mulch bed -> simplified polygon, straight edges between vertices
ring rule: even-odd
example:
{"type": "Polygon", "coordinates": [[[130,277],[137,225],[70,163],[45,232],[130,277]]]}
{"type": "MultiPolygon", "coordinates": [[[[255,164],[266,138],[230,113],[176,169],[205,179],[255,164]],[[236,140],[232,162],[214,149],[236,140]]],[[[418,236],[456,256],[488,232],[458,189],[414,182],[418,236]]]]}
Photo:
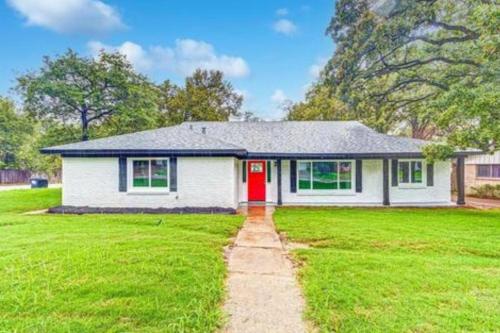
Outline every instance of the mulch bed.
{"type": "Polygon", "coordinates": [[[231,208],[213,207],[189,207],[167,208],[124,208],[102,207],[92,207],[70,206],[57,206],[48,209],[48,213],[57,214],[236,214],[236,210],[231,208]]]}

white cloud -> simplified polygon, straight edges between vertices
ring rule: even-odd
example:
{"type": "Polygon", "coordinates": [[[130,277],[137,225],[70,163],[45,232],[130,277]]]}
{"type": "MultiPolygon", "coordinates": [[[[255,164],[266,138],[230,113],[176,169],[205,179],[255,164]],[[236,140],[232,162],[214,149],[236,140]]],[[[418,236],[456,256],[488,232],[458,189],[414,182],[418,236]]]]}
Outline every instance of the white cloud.
{"type": "Polygon", "coordinates": [[[288,98],[284,92],[280,89],[276,89],[272,95],[271,97],[271,101],[276,104],[279,105],[283,104],[288,98]]]}
{"type": "Polygon", "coordinates": [[[291,21],[287,19],[279,19],[274,23],[273,27],[276,32],[284,34],[289,36],[294,34],[297,30],[297,26],[291,21]]]}
{"type": "Polygon", "coordinates": [[[153,61],[150,57],[148,53],[139,45],[129,41],[125,42],[119,46],[114,47],[114,46],[107,45],[97,41],[90,41],[87,45],[91,53],[95,56],[102,50],[110,52],[111,51],[120,53],[126,56],[126,57],[133,65],[136,69],[140,71],[145,72],[149,70],[153,67],[153,61]]]}
{"type": "Polygon", "coordinates": [[[117,30],[125,27],[117,11],[112,7],[99,0],[7,0],[9,5],[26,18],[26,23],[30,26],[40,26],[61,33],[96,34],[117,30]]]}
{"type": "Polygon", "coordinates": [[[271,107],[267,110],[266,114],[261,117],[265,120],[274,120],[281,119],[285,116],[284,112],[286,107],[291,100],[285,93],[282,89],[276,89],[270,97],[271,107]]]}
{"type": "Polygon", "coordinates": [[[125,55],[130,62],[140,71],[162,70],[172,72],[185,76],[192,74],[198,68],[209,70],[219,70],[229,77],[246,77],[250,72],[249,66],[243,58],[225,55],[216,53],[212,45],[203,41],[198,41],[190,39],[178,39],[173,47],[159,46],[152,46],[146,49],[139,45],[132,42],[128,41],[118,46],[111,46],[95,41],[88,43],[88,47],[92,54],[96,55],[101,49],[109,51],[117,51],[125,55]]]}
{"type": "Polygon", "coordinates": [[[184,75],[190,74],[198,68],[210,70],[220,70],[230,77],[243,77],[248,75],[250,71],[246,62],[243,58],[225,55],[217,55],[212,45],[203,41],[198,41],[190,39],[177,39],[174,48],[164,47],[155,47],[152,51],[160,58],[160,62],[164,65],[167,70],[172,70],[184,75]]]}
{"type": "Polygon", "coordinates": [[[310,66],[309,70],[309,74],[315,79],[318,79],[320,76],[321,72],[326,64],[327,64],[328,60],[326,57],[319,57],[314,64],[310,66]]]}
{"type": "Polygon", "coordinates": [[[276,10],[276,15],[280,16],[284,16],[288,15],[289,12],[287,8],[278,8],[280,9],[276,10]]]}

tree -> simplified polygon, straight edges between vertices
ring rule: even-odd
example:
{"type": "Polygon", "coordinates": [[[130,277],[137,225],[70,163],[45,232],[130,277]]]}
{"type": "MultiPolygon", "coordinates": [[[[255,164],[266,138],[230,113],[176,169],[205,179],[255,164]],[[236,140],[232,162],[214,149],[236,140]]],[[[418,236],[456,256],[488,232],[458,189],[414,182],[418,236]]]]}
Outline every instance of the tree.
{"type": "Polygon", "coordinates": [[[287,120],[349,120],[355,116],[350,113],[346,106],[342,101],[335,97],[330,86],[323,84],[321,82],[313,85],[306,94],[305,100],[297,103],[286,103],[284,106],[287,120]]]}
{"type": "Polygon", "coordinates": [[[241,116],[240,119],[241,121],[250,122],[258,122],[263,121],[262,119],[253,112],[251,111],[244,111],[241,116]]]}
{"type": "Polygon", "coordinates": [[[82,140],[89,140],[89,130],[92,124],[101,124],[114,115],[134,114],[140,117],[145,117],[156,108],[156,96],[154,87],[145,77],[136,73],[125,57],[117,53],[109,53],[101,52],[97,58],[91,58],[81,57],[72,50],[68,50],[65,54],[55,59],[45,57],[41,69],[37,72],[29,73],[18,78],[17,90],[23,98],[26,110],[38,119],[46,119],[55,120],[65,124],[80,123],[82,140]]]}
{"type": "Polygon", "coordinates": [[[219,71],[207,71],[198,69],[191,76],[186,78],[184,87],[177,87],[169,81],[165,81],[159,88],[161,92],[160,96],[160,109],[163,114],[163,122],[166,124],[176,124],[186,121],[225,121],[229,120],[230,116],[238,116],[243,101],[243,97],[235,91],[230,82],[224,80],[223,73],[219,71]]]}
{"type": "Polygon", "coordinates": [[[498,109],[500,39],[498,32],[500,14],[499,5],[495,1],[481,0],[409,0],[391,1],[339,0],[336,5],[336,13],[327,30],[336,44],[336,52],[324,70],[325,83],[335,88],[335,96],[340,97],[351,109],[361,111],[362,118],[371,118],[365,114],[381,107],[390,121],[396,120],[408,126],[412,136],[427,139],[444,135],[451,144],[462,146],[472,145],[485,148],[500,141],[498,109]],[[363,114],[359,106],[363,104],[369,106],[363,114]],[[470,105],[466,110],[462,105],[470,105]]]}
{"type": "Polygon", "coordinates": [[[60,128],[55,124],[53,126],[39,122],[34,122],[32,127],[33,131],[30,135],[26,137],[23,143],[16,152],[16,159],[20,168],[47,175],[55,175],[61,168],[61,160],[59,156],[53,155],[42,155],[39,150],[42,148],[60,143],[64,143],[68,142],[68,128],[60,128]]]}
{"type": "MultiPolygon", "coordinates": [[[[481,64],[465,47],[478,48],[473,42],[481,37],[475,23],[466,16],[471,14],[478,2],[473,0],[461,0],[452,2],[448,0],[426,0],[414,1],[406,0],[394,2],[392,6],[378,10],[368,1],[342,0],[337,3],[337,15],[333,18],[328,30],[334,40],[339,46],[331,65],[334,72],[331,79],[338,84],[343,84],[347,86],[396,73],[392,84],[373,97],[386,97],[411,87],[424,85],[444,90],[448,88],[448,84],[439,73],[452,67],[456,74],[475,72],[481,64]]],[[[431,94],[425,98],[432,98],[431,94]]]]}
{"type": "Polygon", "coordinates": [[[30,136],[32,132],[32,125],[27,117],[18,113],[12,101],[5,98],[0,98],[0,168],[17,168],[19,163],[17,156],[19,150],[23,144],[30,136]]]}
{"type": "Polygon", "coordinates": [[[166,80],[158,86],[159,92],[159,108],[161,116],[161,122],[163,126],[175,125],[181,123],[185,120],[184,111],[186,107],[184,99],[179,97],[179,94],[181,94],[182,88],[174,84],[170,80],[166,80]]]}
{"type": "MultiPolygon", "coordinates": [[[[13,102],[5,98],[0,98],[0,168],[10,168],[23,169],[48,174],[53,174],[60,169],[60,159],[55,156],[44,156],[40,154],[39,149],[46,146],[63,142],[65,137],[59,132],[54,136],[47,135],[41,123],[34,120],[22,110],[17,110],[13,102]]],[[[56,127],[46,126],[49,128],[56,129],[56,127]]]]}

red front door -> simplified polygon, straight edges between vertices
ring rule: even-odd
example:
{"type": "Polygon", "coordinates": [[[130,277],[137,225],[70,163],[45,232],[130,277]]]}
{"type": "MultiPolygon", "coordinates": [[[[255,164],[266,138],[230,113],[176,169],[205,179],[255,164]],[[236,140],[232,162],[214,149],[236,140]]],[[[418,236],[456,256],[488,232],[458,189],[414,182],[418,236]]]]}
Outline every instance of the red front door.
{"type": "Polygon", "coordinates": [[[266,201],[266,161],[247,161],[248,168],[247,172],[248,176],[248,201],[266,201]]]}

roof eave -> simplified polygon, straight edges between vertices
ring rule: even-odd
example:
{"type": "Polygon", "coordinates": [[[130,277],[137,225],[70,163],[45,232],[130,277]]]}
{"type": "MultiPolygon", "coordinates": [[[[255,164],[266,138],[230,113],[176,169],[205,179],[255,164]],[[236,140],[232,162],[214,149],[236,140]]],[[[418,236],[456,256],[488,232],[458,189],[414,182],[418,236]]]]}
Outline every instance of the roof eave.
{"type": "MultiPolygon", "coordinates": [[[[125,156],[138,157],[171,156],[202,157],[230,157],[260,159],[372,159],[395,158],[425,158],[421,152],[385,152],[363,153],[287,153],[265,152],[248,152],[242,149],[190,149],[182,150],[168,149],[164,150],[150,149],[70,149],[44,148],[39,151],[43,154],[57,154],[66,157],[121,157],[125,156]]],[[[484,153],[480,151],[456,151],[452,157],[466,157],[470,155],[476,155],[484,153]]]]}
{"type": "MultiPolygon", "coordinates": [[[[422,152],[371,152],[349,153],[280,153],[258,152],[249,152],[246,158],[263,159],[269,158],[290,159],[372,159],[395,158],[425,158],[422,152]]],[[[465,157],[472,155],[482,154],[484,152],[478,151],[456,151],[450,158],[465,157]]]]}
{"type": "Polygon", "coordinates": [[[261,158],[263,159],[268,158],[291,159],[370,159],[393,158],[421,158],[423,157],[422,153],[416,152],[408,152],[386,153],[259,153],[251,152],[247,154],[247,158],[261,158]]]}
{"type": "Polygon", "coordinates": [[[180,156],[193,157],[200,156],[215,157],[224,157],[229,156],[242,157],[246,156],[246,150],[234,149],[190,149],[186,150],[170,149],[163,150],[151,149],[60,149],[44,148],[39,151],[43,154],[56,154],[65,157],[122,157],[126,156],[143,157],[166,156],[180,156]]]}
{"type": "Polygon", "coordinates": [[[481,155],[485,153],[484,151],[479,150],[476,150],[472,151],[458,151],[454,152],[454,157],[465,157],[475,155],[481,155]]]}

